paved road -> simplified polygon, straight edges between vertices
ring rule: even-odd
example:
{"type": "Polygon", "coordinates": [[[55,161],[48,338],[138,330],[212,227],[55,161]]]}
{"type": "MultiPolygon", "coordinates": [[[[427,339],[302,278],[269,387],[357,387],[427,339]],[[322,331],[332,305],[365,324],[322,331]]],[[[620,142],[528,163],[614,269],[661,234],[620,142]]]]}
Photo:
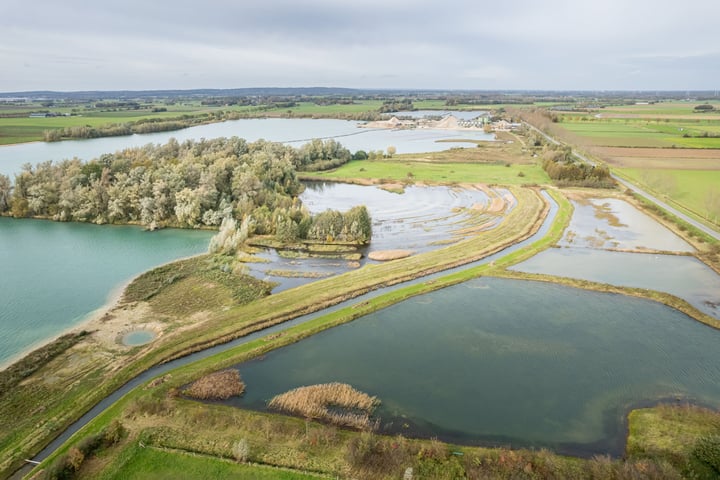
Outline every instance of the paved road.
{"type": "MultiPolygon", "coordinates": [[[[612,178],[619,183],[651,201],[672,214],[698,229],[709,235],[717,240],[720,240],[720,232],[709,227],[695,220],[654,196],[636,185],[611,173],[612,178]]],[[[563,145],[563,143],[546,134],[546,133],[525,122],[525,125],[537,132],[550,142],[557,145],[563,145]]],[[[573,154],[582,161],[592,165],[596,165],[596,163],[573,149],[573,154]]]]}

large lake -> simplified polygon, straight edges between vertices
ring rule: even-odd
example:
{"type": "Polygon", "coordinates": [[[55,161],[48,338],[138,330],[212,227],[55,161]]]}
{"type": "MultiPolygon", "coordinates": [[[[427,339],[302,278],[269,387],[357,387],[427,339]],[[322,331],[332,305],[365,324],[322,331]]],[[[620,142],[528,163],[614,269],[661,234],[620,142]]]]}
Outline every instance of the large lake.
{"type": "Polygon", "coordinates": [[[414,153],[440,151],[459,146],[476,147],[465,142],[469,140],[494,140],[494,135],[478,131],[433,130],[427,129],[396,130],[359,128],[360,122],[324,119],[243,119],[197,126],[170,132],[81,140],[70,140],[59,142],[39,142],[4,146],[0,146],[0,174],[13,175],[26,163],[34,164],[49,160],[58,161],[75,157],[86,160],[127,148],[141,146],[151,143],[162,144],[173,138],[182,141],[236,136],[251,141],[262,139],[299,146],[314,138],[334,138],[352,152],[359,150],[386,150],[388,146],[395,146],[398,153],[414,153]],[[462,143],[437,142],[440,140],[454,140],[462,143]]]}
{"type": "Polygon", "coordinates": [[[168,229],[149,233],[138,227],[124,226],[103,226],[73,223],[60,223],[40,220],[0,218],[0,366],[12,359],[28,348],[55,336],[79,323],[92,312],[104,305],[121,286],[136,275],[155,266],[177,259],[206,251],[212,232],[168,229]]]}
{"type": "Polygon", "coordinates": [[[245,396],[227,403],[264,410],[267,399],[298,386],[337,381],[347,383],[382,400],[378,410],[381,432],[429,435],[456,442],[545,447],[572,454],[623,453],[626,414],[631,407],[668,399],[720,406],[720,333],[662,304],[630,297],[574,289],[554,284],[491,278],[481,278],[408,300],[237,366],[247,386],[245,396]]]}

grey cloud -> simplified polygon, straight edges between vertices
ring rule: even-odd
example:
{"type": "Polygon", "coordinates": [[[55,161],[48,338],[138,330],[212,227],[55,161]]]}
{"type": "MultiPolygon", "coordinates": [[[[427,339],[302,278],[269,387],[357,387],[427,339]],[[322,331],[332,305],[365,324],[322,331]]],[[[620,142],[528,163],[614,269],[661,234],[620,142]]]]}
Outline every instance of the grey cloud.
{"type": "Polygon", "coordinates": [[[0,79],[0,90],[52,89],[173,88],[327,85],[358,87],[442,88],[548,88],[569,89],[714,88],[720,62],[712,51],[693,57],[692,53],[720,45],[720,36],[714,20],[720,16],[720,2],[692,0],[681,3],[664,0],[606,0],[602,2],[583,0],[562,0],[501,2],[450,0],[444,2],[403,0],[342,2],[333,0],[197,1],[179,0],[171,2],[130,0],[102,2],[81,0],[23,2],[6,0],[0,6],[0,30],[4,31],[0,57],[4,72],[0,79]]]}

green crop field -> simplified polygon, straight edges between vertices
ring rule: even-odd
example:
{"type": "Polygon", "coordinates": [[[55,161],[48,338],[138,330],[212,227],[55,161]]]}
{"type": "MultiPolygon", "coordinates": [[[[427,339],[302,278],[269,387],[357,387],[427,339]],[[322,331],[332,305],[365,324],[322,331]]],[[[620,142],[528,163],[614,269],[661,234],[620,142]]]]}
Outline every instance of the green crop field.
{"type": "Polygon", "coordinates": [[[317,178],[338,179],[381,179],[402,182],[407,180],[418,181],[427,181],[445,183],[481,183],[514,185],[529,184],[547,184],[551,182],[540,165],[520,165],[514,164],[509,166],[499,165],[456,163],[447,163],[441,164],[398,160],[394,161],[353,161],[335,170],[316,174],[317,178]]]}
{"type": "Polygon", "coordinates": [[[720,137],[712,137],[720,134],[720,121],[702,120],[685,120],[651,121],[643,119],[599,119],[583,117],[587,120],[581,120],[576,117],[565,116],[563,120],[559,125],[576,135],[587,139],[591,143],[598,146],[660,147],[670,147],[674,146],[689,148],[720,148],[720,137]]]}
{"type": "Polygon", "coordinates": [[[697,215],[717,224],[720,222],[720,170],[681,170],[675,169],[647,170],[631,168],[623,168],[616,170],[636,183],[644,186],[697,215]]]}
{"type": "Polygon", "coordinates": [[[720,110],[720,101],[715,100],[711,101],[704,101],[680,101],[662,102],[654,104],[642,104],[615,106],[609,106],[602,109],[601,112],[606,113],[628,114],[645,116],[662,115],[692,115],[696,114],[694,107],[700,104],[708,103],[715,106],[716,109],[720,110]]]}

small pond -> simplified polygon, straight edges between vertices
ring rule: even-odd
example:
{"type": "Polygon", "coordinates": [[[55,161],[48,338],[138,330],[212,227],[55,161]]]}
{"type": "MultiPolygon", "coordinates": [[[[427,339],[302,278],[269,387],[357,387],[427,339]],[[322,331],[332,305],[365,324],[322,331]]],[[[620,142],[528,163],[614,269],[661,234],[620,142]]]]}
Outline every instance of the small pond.
{"type": "Polygon", "coordinates": [[[127,346],[138,346],[147,344],[154,340],[156,336],[155,332],[147,330],[137,330],[126,333],[122,336],[121,343],[127,346]]]}
{"type": "Polygon", "coordinates": [[[347,383],[382,400],[378,411],[381,432],[430,436],[461,443],[543,447],[578,455],[601,453],[621,454],[624,443],[626,414],[630,408],[663,400],[690,400],[714,406],[720,405],[720,333],[662,304],[635,298],[575,289],[553,284],[493,278],[482,278],[411,299],[237,366],[248,387],[244,397],[225,402],[236,406],[263,410],[269,398],[298,386],[337,381],[347,383]]]}

